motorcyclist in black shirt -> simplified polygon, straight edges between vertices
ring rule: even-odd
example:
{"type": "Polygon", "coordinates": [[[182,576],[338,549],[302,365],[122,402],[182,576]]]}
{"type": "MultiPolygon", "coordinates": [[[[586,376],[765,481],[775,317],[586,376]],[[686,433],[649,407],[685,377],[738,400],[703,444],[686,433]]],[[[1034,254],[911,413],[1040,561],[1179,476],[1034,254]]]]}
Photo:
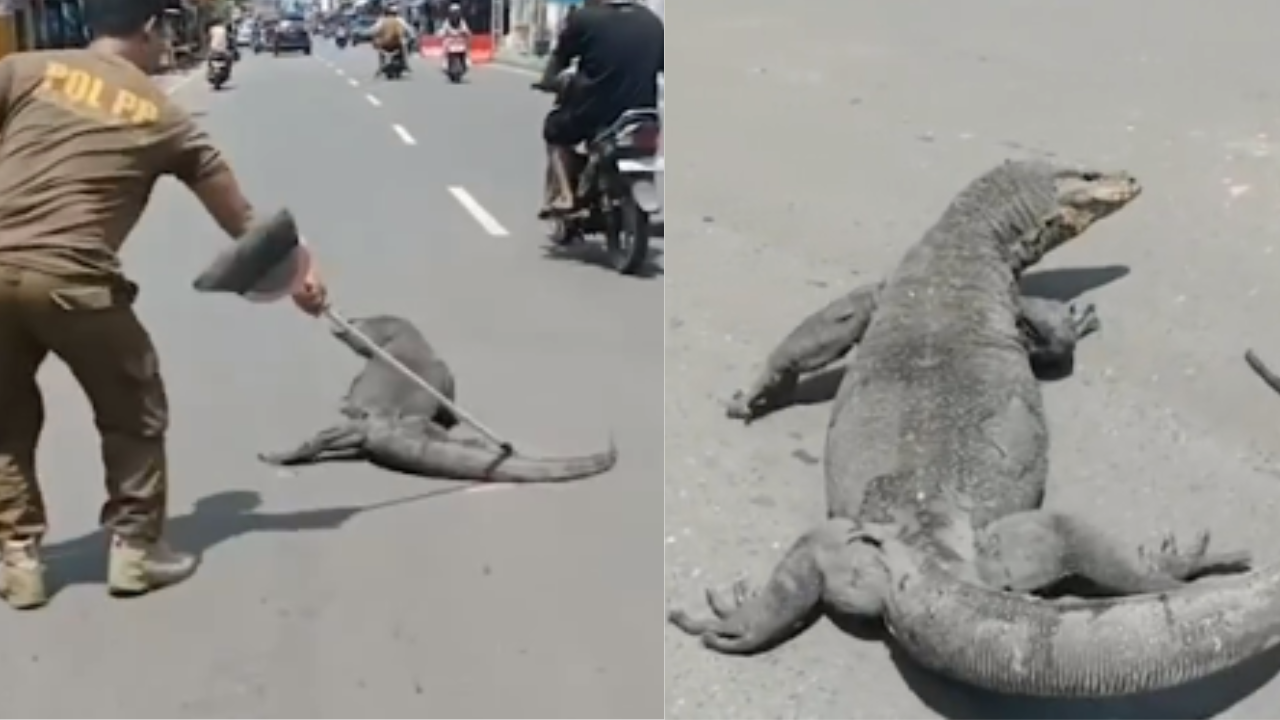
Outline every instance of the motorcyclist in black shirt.
{"type": "Polygon", "coordinates": [[[613,123],[622,113],[630,109],[657,108],[657,78],[664,70],[664,26],[662,20],[643,4],[634,0],[584,0],[583,6],[566,21],[542,77],[533,87],[551,92],[560,89],[560,74],[577,59],[578,66],[567,92],[560,93],[562,100],[544,120],[543,137],[548,149],[547,185],[539,217],[545,218],[574,211],[574,146],[590,140],[613,123]]]}

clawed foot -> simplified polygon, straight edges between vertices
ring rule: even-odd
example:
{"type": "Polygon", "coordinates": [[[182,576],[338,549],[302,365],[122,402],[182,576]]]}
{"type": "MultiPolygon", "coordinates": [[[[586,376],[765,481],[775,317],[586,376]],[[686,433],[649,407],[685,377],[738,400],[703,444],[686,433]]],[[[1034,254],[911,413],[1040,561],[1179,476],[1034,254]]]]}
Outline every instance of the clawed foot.
{"type": "Polygon", "coordinates": [[[1210,574],[1229,574],[1249,571],[1252,564],[1251,552],[1243,551],[1228,553],[1209,553],[1210,533],[1206,530],[1197,533],[1190,546],[1184,550],[1179,548],[1177,537],[1171,532],[1162,538],[1158,548],[1144,545],[1139,548],[1139,554],[1151,570],[1167,577],[1184,580],[1210,574]]]}
{"type": "Polygon", "coordinates": [[[755,416],[755,410],[753,401],[742,391],[737,391],[725,405],[726,417],[743,421],[749,423],[755,416]]]}
{"type": "Polygon", "coordinates": [[[764,381],[758,380],[750,391],[738,390],[725,404],[726,417],[741,420],[748,424],[775,409],[783,398],[788,398],[794,393],[798,383],[798,377],[790,372],[768,377],[764,381]]]}
{"type": "Polygon", "coordinates": [[[1072,303],[1069,307],[1070,317],[1078,340],[1083,338],[1101,329],[1101,322],[1096,310],[1096,306],[1091,303],[1080,305],[1072,303]]]}
{"type": "Polygon", "coordinates": [[[282,466],[286,464],[286,454],[282,453],[270,453],[264,452],[262,453],[258,453],[257,457],[259,461],[269,465],[278,466],[282,466]]]}
{"type": "Polygon", "coordinates": [[[757,649],[758,643],[751,637],[750,628],[739,612],[754,594],[747,580],[740,580],[724,590],[707,589],[705,597],[708,605],[713,613],[712,617],[697,618],[682,610],[669,611],[668,621],[683,632],[690,635],[699,636],[705,646],[711,649],[727,653],[745,653],[757,649]]]}

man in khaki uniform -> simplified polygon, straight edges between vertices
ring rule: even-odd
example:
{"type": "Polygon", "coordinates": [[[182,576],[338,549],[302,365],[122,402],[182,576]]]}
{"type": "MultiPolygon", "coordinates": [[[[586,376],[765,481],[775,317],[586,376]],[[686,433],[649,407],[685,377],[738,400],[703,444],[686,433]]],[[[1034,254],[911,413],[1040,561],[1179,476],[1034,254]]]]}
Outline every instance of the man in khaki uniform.
{"type": "MultiPolygon", "coordinates": [[[[48,526],[33,461],[45,413],[35,375],[50,352],[65,361],[90,400],[101,437],[108,498],[100,521],[112,532],[108,584],[113,595],[138,595],[185,579],[197,569],[195,557],[169,550],[162,540],[168,479],[165,449],[168,408],[155,348],[132,308],[138,287],[125,277],[117,253],[147,205],[153,185],[161,175],[173,175],[189,187],[220,226],[233,238],[244,234],[253,213],[228,165],[186,112],[168,99],[143,71],[155,68],[162,46],[158,27],[165,0],[87,0],[86,14],[96,39],[88,49],[22,53],[0,59],[0,592],[13,608],[39,607],[47,600],[38,546],[48,526]]],[[[316,315],[326,303],[324,283],[314,273],[293,298],[304,311],[316,315]]]]}
{"type": "Polygon", "coordinates": [[[378,67],[374,77],[381,75],[385,56],[397,51],[404,52],[405,70],[409,70],[409,59],[410,53],[408,42],[413,31],[406,21],[399,15],[397,6],[389,3],[383,5],[383,14],[370,30],[373,45],[378,54],[378,67]]]}

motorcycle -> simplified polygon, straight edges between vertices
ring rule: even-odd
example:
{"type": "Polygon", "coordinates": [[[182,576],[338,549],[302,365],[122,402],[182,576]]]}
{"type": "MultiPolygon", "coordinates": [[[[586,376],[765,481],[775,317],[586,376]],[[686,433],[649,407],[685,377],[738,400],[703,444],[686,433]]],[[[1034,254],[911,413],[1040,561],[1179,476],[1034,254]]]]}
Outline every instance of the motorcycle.
{"type": "Polygon", "coordinates": [[[343,27],[339,27],[334,32],[334,38],[336,46],[340,49],[344,49],[349,43],[349,37],[347,29],[343,27]]]}
{"type": "Polygon", "coordinates": [[[390,80],[396,80],[400,78],[407,69],[407,63],[404,48],[399,48],[383,55],[382,73],[390,80]]]}
{"type": "Polygon", "coordinates": [[[469,49],[469,43],[465,37],[457,36],[451,36],[445,40],[443,48],[446,60],[446,73],[450,81],[456,84],[461,82],[467,70],[467,61],[469,49]]]}
{"type": "MultiPolygon", "coordinates": [[[[620,274],[629,275],[639,272],[647,262],[653,219],[662,210],[662,197],[658,190],[656,179],[664,172],[664,158],[660,157],[661,134],[661,116],[657,108],[629,109],[592,140],[577,149],[579,173],[575,173],[575,205],[580,212],[551,219],[550,239],[557,245],[566,246],[578,243],[593,234],[603,234],[611,263],[620,274]]],[[[561,76],[558,87],[550,88],[535,84],[534,89],[556,92],[558,104],[562,104],[572,82],[570,71],[561,76]]]]}
{"type": "Polygon", "coordinates": [[[232,59],[228,55],[218,54],[211,57],[208,62],[207,75],[207,79],[214,90],[220,90],[230,78],[231,72],[232,59]]]}

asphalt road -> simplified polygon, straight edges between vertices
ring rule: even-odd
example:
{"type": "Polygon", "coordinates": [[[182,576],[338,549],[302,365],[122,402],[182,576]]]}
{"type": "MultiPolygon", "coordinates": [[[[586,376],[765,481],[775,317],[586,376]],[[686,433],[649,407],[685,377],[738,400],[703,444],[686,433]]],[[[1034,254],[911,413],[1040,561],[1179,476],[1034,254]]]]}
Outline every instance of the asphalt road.
{"type": "Polygon", "coordinates": [[[616,435],[621,464],[606,476],[560,487],[479,489],[343,464],[285,473],[257,463],[255,452],[293,444],[331,422],[359,361],[288,303],[267,307],[191,292],[191,279],[226,241],[183,188],[166,180],[125,254],[126,266],[143,287],[139,308],[160,349],[173,405],[171,535],[176,545],[204,552],[203,570],[187,584],[134,602],[113,601],[104,594],[104,538],[95,531],[102,476],[88,407],[61,364],[50,364],[43,379],[51,414],[39,456],[54,525],[47,549],[54,581],[62,587],[48,609],[2,616],[5,715],[33,717],[655,717],[661,712],[662,660],[654,626],[660,602],[662,278],[628,279],[581,260],[546,258],[535,219],[542,162],[537,132],[547,99],[525,90],[529,78],[496,70],[476,71],[466,86],[452,87],[426,63],[402,83],[371,82],[373,59],[368,47],[339,55],[329,46],[313,57],[245,57],[227,91],[214,94],[199,76],[174,90],[224,148],[260,208],[291,207],[324,266],[337,306],[351,316],[392,312],[415,320],[454,368],[464,406],[534,453],[593,451],[616,435]],[[480,211],[458,201],[457,187],[480,211]]]}
{"type": "MultiPolygon", "coordinates": [[[[887,272],[965,183],[1002,159],[1044,153],[1135,172],[1147,190],[1135,204],[1054,255],[1028,279],[1033,291],[1097,303],[1104,331],[1081,344],[1074,377],[1044,386],[1054,436],[1050,506],[1085,513],[1143,542],[1164,529],[1209,529],[1221,549],[1249,548],[1264,564],[1280,560],[1276,518],[1280,496],[1280,402],[1245,366],[1240,356],[1250,345],[1279,365],[1280,218],[1280,86],[1275,75],[1280,6],[1258,3],[1224,6],[1179,0],[1151,3],[984,0],[961,3],[820,1],[799,7],[760,0],[711,0],[683,5],[672,89],[678,116],[672,235],[682,240],[672,253],[667,310],[667,602],[697,607],[703,587],[746,575],[760,583],[793,539],[824,517],[820,460],[830,402],[790,409],[746,428],[725,420],[718,402],[748,380],[766,354],[800,319],[847,289],[887,272]]],[[[667,717],[764,718],[849,718],[1270,717],[1280,704],[1279,660],[1273,655],[1228,676],[1162,695],[1073,705],[997,697],[950,684],[892,657],[887,643],[851,637],[824,619],[790,644],[751,659],[716,656],[671,628],[666,629],[667,717]]]]}

